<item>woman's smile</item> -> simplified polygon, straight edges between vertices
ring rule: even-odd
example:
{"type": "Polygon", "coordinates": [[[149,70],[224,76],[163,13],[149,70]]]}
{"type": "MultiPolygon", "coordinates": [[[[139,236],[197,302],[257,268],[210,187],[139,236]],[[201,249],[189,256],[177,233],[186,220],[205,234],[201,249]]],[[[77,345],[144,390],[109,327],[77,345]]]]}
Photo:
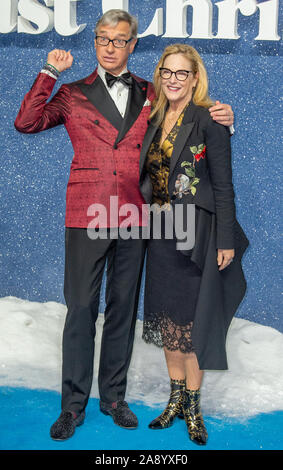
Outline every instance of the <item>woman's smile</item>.
{"type": "Polygon", "coordinates": [[[171,85],[167,85],[168,90],[172,92],[177,92],[182,88],[175,86],[171,85]]]}

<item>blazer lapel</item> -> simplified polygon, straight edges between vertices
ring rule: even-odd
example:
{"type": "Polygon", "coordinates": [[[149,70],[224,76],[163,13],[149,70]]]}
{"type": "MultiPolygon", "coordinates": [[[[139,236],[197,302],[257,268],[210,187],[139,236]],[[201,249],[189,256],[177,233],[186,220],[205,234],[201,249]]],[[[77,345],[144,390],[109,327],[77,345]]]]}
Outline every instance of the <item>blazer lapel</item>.
{"type": "Polygon", "coordinates": [[[77,85],[82,92],[101,114],[119,131],[121,128],[123,123],[123,119],[110,95],[106,89],[103,82],[99,76],[97,76],[93,83],[78,83],[77,85]]]}
{"type": "Polygon", "coordinates": [[[194,122],[189,122],[191,123],[183,124],[181,126],[179,132],[174,143],[174,145],[172,155],[170,161],[170,166],[169,179],[172,174],[182,151],[186,142],[188,138],[191,133],[194,126],[194,122]]]}
{"type": "Polygon", "coordinates": [[[139,167],[140,171],[140,175],[141,175],[146,158],[149,148],[153,140],[155,135],[158,130],[158,127],[150,123],[146,132],[143,142],[140,155],[140,163],[139,167]]]}
{"type": "Polygon", "coordinates": [[[192,101],[188,107],[185,113],[182,124],[179,131],[175,141],[173,150],[170,161],[170,168],[169,179],[172,175],[175,167],[178,160],[187,140],[191,133],[195,124],[193,120],[196,109],[196,107],[192,101]]]}
{"type": "Polygon", "coordinates": [[[129,91],[129,95],[124,119],[120,128],[116,143],[120,142],[129,130],[137,119],[143,107],[144,103],[146,99],[147,91],[147,82],[138,82],[133,78],[133,84],[129,91]]]}

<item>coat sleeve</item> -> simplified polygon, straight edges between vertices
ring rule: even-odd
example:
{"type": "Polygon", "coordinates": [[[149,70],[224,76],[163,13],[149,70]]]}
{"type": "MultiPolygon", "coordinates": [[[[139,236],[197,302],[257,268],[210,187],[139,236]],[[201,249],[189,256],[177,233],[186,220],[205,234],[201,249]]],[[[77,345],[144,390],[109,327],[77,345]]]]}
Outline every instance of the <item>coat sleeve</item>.
{"type": "Polygon", "coordinates": [[[25,96],[14,124],[16,129],[20,132],[25,133],[36,133],[64,123],[67,119],[70,113],[70,90],[68,85],[62,85],[59,90],[49,102],[47,103],[57,80],[43,73],[39,73],[30,91],[25,96]]]}
{"type": "Polygon", "coordinates": [[[234,240],[235,220],[236,215],[234,199],[234,192],[232,178],[231,149],[229,129],[209,118],[206,128],[206,151],[210,177],[215,199],[216,216],[217,242],[216,248],[221,249],[233,249],[235,246],[234,240]]]}

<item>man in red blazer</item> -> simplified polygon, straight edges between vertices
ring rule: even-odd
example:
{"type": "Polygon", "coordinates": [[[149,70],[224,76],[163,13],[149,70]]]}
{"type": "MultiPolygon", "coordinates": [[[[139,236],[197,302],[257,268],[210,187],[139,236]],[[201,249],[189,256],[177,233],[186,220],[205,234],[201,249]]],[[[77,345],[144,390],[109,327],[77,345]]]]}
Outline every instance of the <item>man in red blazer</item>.
{"type": "MultiPolygon", "coordinates": [[[[65,125],[74,149],[66,195],[65,267],[64,292],[67,308],[67,314],[63,334],[62,412],[49,431],[54,440],[63,440],[72,436],[77,426],[82,424],[92,384],[93,372],[95,326],[98,315],[100,292],[104,269],[107,261],[106,308],[101,344],[98,380],[101,412],[112,416],[115,423],[127,429],[137,428],[138,421],[125,400],[127,374],[132,351],[142,270],[145,251],[145,242],[141,237],[125,239],[118,233],[116,237],[111,236],[111,230],[121,226],[126,217],[120,215],[119,210],[125,204],[133,204],[137,207],[136,218],[132,223],[136,228],[142,225],[142,206],[145,202],[139,190],[139,164],[140,150],[147,127],[154,93],[152,84],[128,72],[127,61],[137,42],[137,20],[123,10],[108,10],[97,23],[95,44],[98,66],[91,76],[70,84],[63,84],[51,100],[47,102],[60,74],[72,66],[73,58],[70,51],[54,50],[49,53],[47,62],[37,77],[31,89],[25,96],[15,123],[16,130],[26,133],[36,133],[61,124],[65,125]],[[105,208],[106,220],[99,225],[106,230],[103,237],[88,237],[88,228],[93,218],[92,204],[105,208]],[[116,211],[112,210],[114,196],[116,211]]],[[[226,125],[233,124],[233,113],[229,105],[220,104],[212,109],[218,121],[226,125]]]]}

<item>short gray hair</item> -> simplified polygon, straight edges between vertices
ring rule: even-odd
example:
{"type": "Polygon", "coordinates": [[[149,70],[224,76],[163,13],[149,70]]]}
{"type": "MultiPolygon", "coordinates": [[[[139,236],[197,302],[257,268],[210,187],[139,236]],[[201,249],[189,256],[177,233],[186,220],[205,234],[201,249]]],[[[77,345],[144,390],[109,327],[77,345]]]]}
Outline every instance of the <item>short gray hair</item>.
{"type": "Polygon", "coordinates": [[[138,33],[138,21],[134,16],[130,15],[127,11],[119,9],[111,9],[104,13],[104,14],[98,21],[95,28],[95,33],[97,33],[98,28],[102,25],[108,25],[117,26],[118,22],[123,21],[127,22],[130,26],[131,30],[131,36],[132,38],[136,38],[138,33]]]}

